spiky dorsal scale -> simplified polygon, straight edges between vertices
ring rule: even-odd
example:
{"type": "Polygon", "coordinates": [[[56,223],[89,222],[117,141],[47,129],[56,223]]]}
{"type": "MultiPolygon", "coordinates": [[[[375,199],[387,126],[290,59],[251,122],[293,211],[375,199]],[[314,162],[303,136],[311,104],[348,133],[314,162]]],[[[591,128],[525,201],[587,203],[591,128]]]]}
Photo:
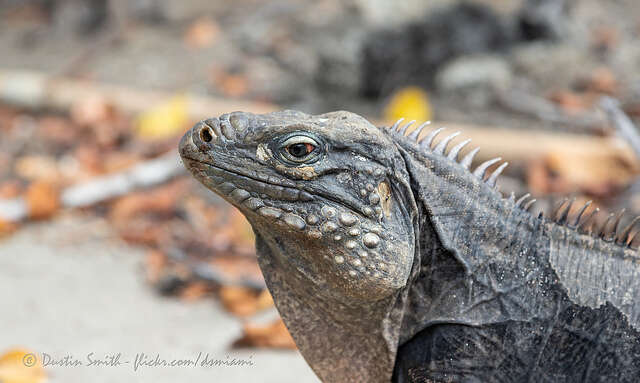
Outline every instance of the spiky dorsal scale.
{"type": "Polygon", "coordinates": [[[571,225],[570,226],[575,229],[576,228],[579,226],[580,226],[580,222],[584,213],[589,207],[592,203],[592,201],[590,200],[585,203],[585,204],[580,210],[575,219],[574,223],[571,225]]]}
{"type": "Polygon", "coordinates": [[[422,149],[430,149],[432,143],[435,137],[446,128],[438,128],[429,133],[425,138],[420,141],[419,140],[419,144],[422,149]]]}
{"type": "Polygon", "coordinates": [[[436,154],[444,155],[445,151],[446,148],[450,141],[462,133],[458,131],[449,135],[439,142],[433,150],[436,154]]]}
{"type": "MultiPolygon", "coordinates": [[[[627,318],[634,329],[640,330],[640,258],[632,249],[614,242],[582,234],[578,230],[589,222],[598,209],[593,210],[592,215],[575,229],[567,223],[571,202],[558,218],[558,211],[548,219],[543,218],[542,212],[536,219],[519,206],[526,200],[528,195],[515,202],[503,198],[481,179],[488,167],[484,164],[472,174],[467,169],[471,161],[465,158],[459,163],[431,150],[429,146],[421,145],[401,137],[402,146],[406,151],[408,165],[417,185],[419,196],[442,243],[459,261],[469,273],[473,274],[484,268],[488,260],[496,262],[516,263],[511,268],[521,267],[534,273],[549,266],[559,285],[568,291],[569,298],[581,305],[596,308],[608,301],[627,318]],[[531,269],[520,264],[523,258],[529,260],[532,253],[539,257],[530,261],[539,265],[531,269]],[[621,291],[612,290],[612,286],[625,286],[621,291]]],[[[535,309],[544,311],[548,301],[530,302],[535,309]]],[[[619,220],[615,219],[612,239],[619,237],[619,220]]],[[[526,278],[539,278],[537,274],[526,278]]],[[[513,276],[512,281],[522,277],[513,276]]],[[[633,243],[633,238],[626,242],[633,243]]]]}
{"type": "Polygon", "coordinates": [[[448,155],[447,156],[448,159],[455,161],[457,161],[457,157],[459,153],[465,146],[471,142],[471,139],[466,139],[455,146],[450,150],[448,155]]]}
{"type": "Polygon", "coordinates": [[[400,125],[404,120],[404,118],[401,118],[397,120],[390,128],[392,131],[396,131],[400,125]]]}
{"type": "Polygon", "coordinates": [[[574,198],[570,200],[566,199],[561,202],[555,211],[554,210],[553,216],[558,224],[564,224],[567,222],[568,216],[572,206],[575,201],[575,198],[574,198]],[[564,207],[566,202],[566,208],[562,209],[563,205],[564,207]]]}
{"type": "Polygon", "coordinates": [[[399,134],[404,135],[405,135],[409,127],[413,125],[416,121],[414,119],[403,126],[398,130],[399,134]]]}
{"type": "Polygon", "coordinates": [[[471,151],[460,161],[460,165],[465,169],[469,169],[475,156],[478,152],[480,150],[479,146],[471,151]]]}
{"type": "MultiPolygon", "coordinates": [[[[459,136],[461,132],[456,132],[445,137],[434,148],[430,147],[436,136],[444,130],[444,128],[436,128],[423,139],[419,139],[424,128],[432,123],[427,121],[414,130],[408,137],[409,142],[415,142],[421,150],[442,156],[464,168],[469,169],[474,157],[481,148],[476,148],[469,152],[459,163],[456,159],[459,153],[471,140],[467,139],[454,146],[447,155],[445,152],[448,145],[455,137],[459,136]]],[[[593,201],[589,201],[582,207],[573,223],[569,223],[569,215],[576,198],[566,199],[557,205],[550,217],[554,223],[574,229],[578,232],[591,224],[600,209],[595,209],[581,224],[580,220],[593,201]]],[[[627,240],[633,225],[640,220],[639,216],[625,230],[621,230],[620,223],[624,213],[624,208],[619,214],[610,216],[601,227],[596,229],[593,235],[624,246],[630,247],[631,240],[627,240]]],[[[494,187],[499,176],[507,166],[509,162],[503,162],[489,177],[485,177],[488,169],[502,158],[495,158],[486,161],[476,167],[472,174],[480,179],[486,179],[487,186],[494,187]]],[[[528,200],[531,194],[527,193],[517,200],[510,198],[516,207],[521,207],[525,211],[529,211],[537,199],[528,200]]],[[[400,126],[404,119],[400,118],[391,128],[391,131],[403,137],[407,134],[407,128],[416,121],[411,121],[404,126],[400,126]]],[[[544,212],[540,212],[539,219],[544,218],[544,212]]]]}
{"type": "Polygon", "coordinates": [[[599,208],[596,208],[591,211],[587,217],[578,227],[578,231],[587,234],[592,234],[593,232],[593,226],[596,222],[595,220],[600,210],[599,208]]]}
{"type": "Polygon", "coordinates": [[[630,234],[632,230],[640,220],[640,217],[635,217],[621,233],[617,236],[616,241],[617,243],[622,244],[623,244],[630,247],[633,238],[630,238],[630,234]]]}
{"type": "Polygon", "coordinates": [[[429,121],[427,121],[417,127],[409,136],[410,139],[415,140],[417,141],[419,138],[422,132],[425,127],[431,124],[431,122],[429,121]]]}
{"type": "Polygon", "coordinates": [[[530,193],[526,193],[526,194],[522,196],[516,201],[515,202],[515,206],[519,207],[520,205],[521,207],[522,203],[526,201],[531,195],[530,193]]]}
{"type": "Polygon", "coordinates": [[[486,161],[481,164],[474,170],[473,175],[479,178],[480,179],[484,179],[487,171],[489,167],[497,163],[502,159],[498,157],[499,158],[494,158],[486,161]]]}
{"type": "Polygon", "coordinates": [[[504,162],[493,172],[487,180],[487,184],[492,187],[495,187],[496,185],[497,180],[500,175],[508,165],[509,164],[508,162],[504,162]]]}
{"type": "Polygon", "coordinates": [[[526,203],[523,207],[523,210],[528,211],[530,211],[530,209],[534,204],[537,200],[536,199],[532,199],[526,203]]]}

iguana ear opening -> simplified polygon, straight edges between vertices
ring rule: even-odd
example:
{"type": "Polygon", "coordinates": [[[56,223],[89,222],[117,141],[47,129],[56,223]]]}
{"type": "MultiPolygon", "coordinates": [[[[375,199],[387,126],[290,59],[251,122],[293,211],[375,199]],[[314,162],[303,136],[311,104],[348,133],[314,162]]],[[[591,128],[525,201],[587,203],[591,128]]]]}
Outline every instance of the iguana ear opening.
{"type": "Polygon", "coordinates": [[[393,203],[390,186],[386,181],[383,181],[378,184],[377,191],[380,198],[380,204],[382,208],[382,211],[385,217],[388,218],[391,216],[391,211],[393,203]]]}

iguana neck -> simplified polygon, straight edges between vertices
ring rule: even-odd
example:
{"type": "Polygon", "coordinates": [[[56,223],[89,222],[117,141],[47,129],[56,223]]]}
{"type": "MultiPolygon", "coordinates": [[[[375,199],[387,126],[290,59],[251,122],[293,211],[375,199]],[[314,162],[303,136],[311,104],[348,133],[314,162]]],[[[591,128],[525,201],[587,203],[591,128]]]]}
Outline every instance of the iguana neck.
{"type": "Polygon", "coordinates": [[[287,249],[286,256],[280,244],[267,233],[256,233],[256,244],[260,266],[277,308],[303,356],[322,381],[331,382],[390,382],[396,354],[400,329],[394,324],[401,320],[396,311],[391,309],[399,296],[393,295],[379,301],[365,305],[354,302],[350,304],[330,295],[319,283],[298,272],[287,264],[287,259],[295,258],[297,254],[291,254],[291,248],[287,249]]]}
{"type": "Polygon", "coordinates": [[[408,297],[405,304],[407,315],[403,317],[402,343],[424,328],[437,323],[453,323],[476,325],[531,317],[531,310],[549,311],[553,303],[539,295],[529,293],[533,282],[541,283],[534,288],[550,289],[549,279],[545,278],[548,268],[543,265],[548,246],[540,220],[523,211],[457,163],[439,154],[416,151],[409,146],[399,148],[405,157],[419,211],[421,237],[415,251],[421,266],[411,272],[408,297]],[[536,300],[524,306],[519,296],[536,300]]]}
{"type": "Polygon", "coordinates": [[[421,267],[411,271],[407,300],[402,304],[406,308],[400,338],[401,343],[409,339],[424,328],[436,323],[456,323],[474,326],[514,320],[528,321],[532,318],[547,318],[554,315],[560,302],[572,302],[584,307],[596,308],[609,301],[626,316],[633,327],[637,328],[640,316],[640,261],[633,250],[579,233],[574,229],[543,218],[535,217],[499,193],[459,164],[439,154],[417,151],[410,145],[400,145],[399,149],[404,155],[418,207],[420,239],[415,251],[421,267]],[[625,286],[614,291],[612,286],[625,286]],[[622,280],[620,285],[614,278],[622,280]]]}

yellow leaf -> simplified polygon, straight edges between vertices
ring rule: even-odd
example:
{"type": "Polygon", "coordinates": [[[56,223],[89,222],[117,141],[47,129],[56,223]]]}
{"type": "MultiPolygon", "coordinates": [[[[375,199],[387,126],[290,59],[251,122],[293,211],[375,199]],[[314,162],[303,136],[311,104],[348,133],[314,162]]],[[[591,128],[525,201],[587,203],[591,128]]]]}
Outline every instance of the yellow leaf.
{"type": "Polygon", "coordinates": [[[165,138],[173,136],[183,132],[188,122],[188,99],[186,95],[177,95],[166,102],[148,110],[140,115],[136,122],[136,130],[138,135],[144,138],[157,139],[165,138]]]}
{"type": "Polygon", "coordinates": [[[415,120],[419,122],[429,121],[432,117],[432,112],[430,103],[427,95],[425,91],[418,87],[410,86],[401,89],[394,93],[385,108],[384,114],[384,118],[389,121],[395,121],[401,118],[405,118],[405,121],[415,120]]]}
{"type": "Polygon", "coordinates": [[[40,383],[46,381],[46,376],[40,359],[36,353],[23,349],[16,348],[8,351],[0,356],[0,382],[5,383],[40,383]]]}

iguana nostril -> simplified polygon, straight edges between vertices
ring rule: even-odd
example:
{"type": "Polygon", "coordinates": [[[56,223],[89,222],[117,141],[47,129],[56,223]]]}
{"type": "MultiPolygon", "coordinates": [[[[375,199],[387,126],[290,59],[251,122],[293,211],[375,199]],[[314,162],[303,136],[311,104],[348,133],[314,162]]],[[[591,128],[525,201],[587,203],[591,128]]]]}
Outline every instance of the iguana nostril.
{"type": "Polygon", "coordinates": [[[209,126],[203,126],[200,130],[200,138],[203,142],[210,143],[213,139],[215,133],[213,131],[209,126]]]}

